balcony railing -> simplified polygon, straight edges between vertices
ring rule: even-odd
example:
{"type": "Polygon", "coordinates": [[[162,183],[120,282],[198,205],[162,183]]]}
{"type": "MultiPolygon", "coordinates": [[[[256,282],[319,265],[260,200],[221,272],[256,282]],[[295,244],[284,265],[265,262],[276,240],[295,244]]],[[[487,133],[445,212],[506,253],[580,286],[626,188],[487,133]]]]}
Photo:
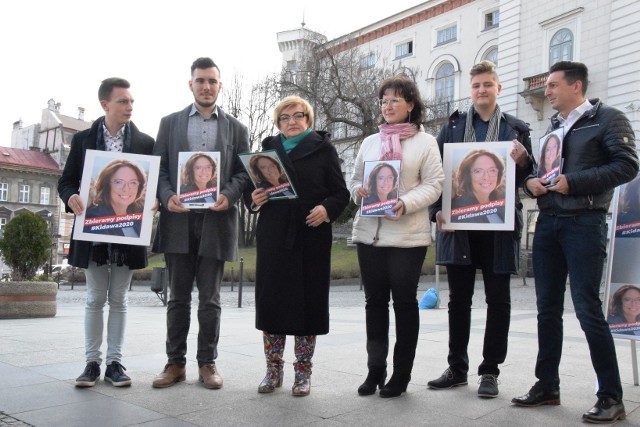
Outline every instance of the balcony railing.
{"type": "Polygon", "coordinates": [[[534,110],[536,111],[538,120],[543,120],[543,110],[544,108],[546,81],[550,73],[547,72],[528,77],[523,78],[525,85],[525,89],[519,93],[525,100],[526,103],[531,105],[534,110]]]}

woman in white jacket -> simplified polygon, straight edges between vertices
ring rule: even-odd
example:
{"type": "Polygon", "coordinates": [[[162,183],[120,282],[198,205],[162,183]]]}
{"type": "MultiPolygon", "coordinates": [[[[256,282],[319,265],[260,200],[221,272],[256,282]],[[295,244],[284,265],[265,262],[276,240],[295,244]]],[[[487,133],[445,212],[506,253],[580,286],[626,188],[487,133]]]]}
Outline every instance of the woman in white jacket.
{"type": "Polygon", "coordinates": [[[428,206],[438,200],[441,193],[444,177],[440,156],[435,138],[422,130],[425,109],[416,84],[405,77],[394,77],[383,81],[378,93],[382,114],[380,133],[368,137],[363,141],[355,163],[355,171],[349,186],[353,200],[358,204],[369,195],[363,181],[364,161],[401,160],[398,201],[392,208],[395,214],[382,217],[361,217],[359,211],[354,221],[353,240],[356,244],[365,296],[368,364],[368,377],[358,389],[360,395],[372,395],[380,386],[380,397],[395,397],[405,392],[411,376],[419,329],[419,316],[416,293],[420,274],[427,249],[431,242],[428,206]],[[389,346],[389,308],[390,294],[392,297],[396,323],[396,341],[393,358],[393,374],[386,384],[386,362],[389,346]]]}

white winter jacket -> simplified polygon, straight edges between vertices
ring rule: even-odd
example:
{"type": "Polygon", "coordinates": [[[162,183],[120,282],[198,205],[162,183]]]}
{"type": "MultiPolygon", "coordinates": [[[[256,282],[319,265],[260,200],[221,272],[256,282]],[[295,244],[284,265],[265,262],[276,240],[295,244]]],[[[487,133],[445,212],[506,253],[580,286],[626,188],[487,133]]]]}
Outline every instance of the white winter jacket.
{"type": "MultiPolygon", "coordinates": [[[[354,242],[387,247],[412,247],[427,246],[431,244],[430,224],[428,207],[440,197],[445,178],[438,146],[435,138],[421,130],[416,135],[401,142],[403,159],[401,165],[399,184],[399,195],[405,207],[405,212],[397,222],[380,217],[361,217],[359,209],[354,221],[352,237],[354,242]]],[[[363,142],[356,159],[354,173],[349,183],[349,189],[353,200],[357,203],[357,189],[363,185],[364,162],[380,160],[381,148],[380,133],[367,137],[363,142]]]]}

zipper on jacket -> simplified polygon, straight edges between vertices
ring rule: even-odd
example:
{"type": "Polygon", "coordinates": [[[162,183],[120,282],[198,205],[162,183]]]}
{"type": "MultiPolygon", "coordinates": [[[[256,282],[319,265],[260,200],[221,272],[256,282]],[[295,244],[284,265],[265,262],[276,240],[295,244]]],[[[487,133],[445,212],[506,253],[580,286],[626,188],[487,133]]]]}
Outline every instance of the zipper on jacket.
{"type": "Polygon", "coordinates": [[[378,217],[378,224],[373,239],[373,245],[377,244],[376,243],[379,239],[379,231],[381,227],[382,222],[382,218],[378,217]]]}
{"type": "Polygon", "coordinates": [[[589,194],[587,197],[589,202],[589,209],[593,209],[593,195],[589,194]]]}

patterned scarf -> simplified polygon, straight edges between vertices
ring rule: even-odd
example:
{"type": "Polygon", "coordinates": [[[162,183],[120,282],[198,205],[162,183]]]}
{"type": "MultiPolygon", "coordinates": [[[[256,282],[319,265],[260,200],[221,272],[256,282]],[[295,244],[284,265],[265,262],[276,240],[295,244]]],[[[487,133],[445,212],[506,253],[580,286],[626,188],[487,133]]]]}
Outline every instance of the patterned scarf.
{"type": "Polygon", "coordinates": [[[401,141],[409,138],[415,135],[419,131],[412,123],[388,124],[387,123],[379,125],[380,134],[382,142],[380,160],[402,160],[402,150],[401,141]]]}
{"type": "MultiPolygon", "coordinates": [[[[496,104],[495,110],[489,121],[489,123],[485,141],[498,141],[498,130],[499,132],[501,114],[500,107],[496,104]]],[[[469,109],[467,114],[464,137],[464,142],[476,142],[475,130],[473,126],[473,118],[475,111],[473,104],[469,109]]]]}

